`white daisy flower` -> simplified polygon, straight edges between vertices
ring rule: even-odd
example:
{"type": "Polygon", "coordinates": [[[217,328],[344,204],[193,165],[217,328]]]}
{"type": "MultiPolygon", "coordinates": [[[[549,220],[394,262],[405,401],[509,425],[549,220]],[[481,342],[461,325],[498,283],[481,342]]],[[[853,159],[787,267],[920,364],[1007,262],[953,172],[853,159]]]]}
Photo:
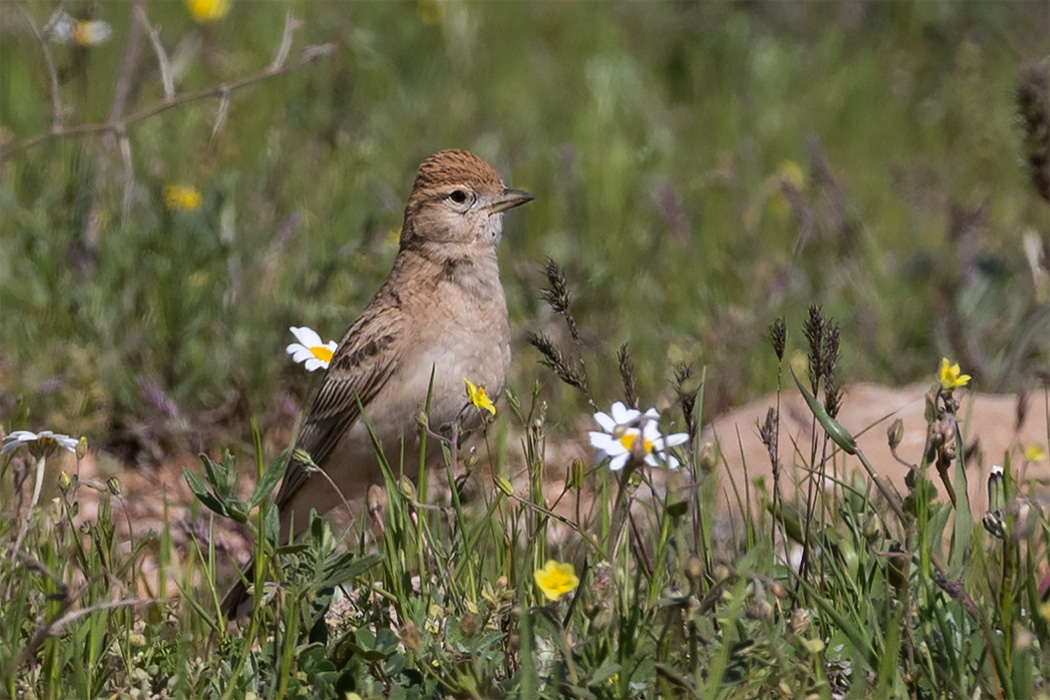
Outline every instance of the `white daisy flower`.
{"type": "Polygon", "coordinates": [[[24,446],[28,448],[35,457],[48,456],[60,447],[74,453],[77,451],[78,440],[63,434],[56,434],[49,430],[45,430],[37,433],[25,430],[17,430],[3,438],[4,445],[0,451],[1,455],[24,446]]]}
{"type": "Polygon", "coordinates": [[[58,10],[51,18],[48,23],[52,39],[58,43],[73,44],[85,47],[96,46],[106,42],[112,36],[112,27],[107,22],[100,20],[78,20],[62,10],[58,10]]]}
{"type": "Polygon", "coordinates": [[[643,413],[634,409],[629,409],[620,401],[611,406],[611,415],[600,411],[593,416],[604,432],[593,431],[589,433],[591,445],[598,450],[597,462],[610,458],[609,468],[613,471],[621,471],[633,455],[643,456],[644,463],[654,467],[663,464],[674,470],[680,465],[678,459],[666,453],[669,448],[682,444],[688,440],[688,435],[684,433],[663,436],[658,426],[659,415],[654,407],[643,413]]]}
{"type": "Polygon", "coordinates": [[[293,361],[304,364],[307,371],[314,371],[321,368],[327,369],[338,344],[334,340],[324,344],[317,332],[307,327],[291,327],[290,330],[299,342],[287,345],[286,351],[292,356],[293,361]]]}

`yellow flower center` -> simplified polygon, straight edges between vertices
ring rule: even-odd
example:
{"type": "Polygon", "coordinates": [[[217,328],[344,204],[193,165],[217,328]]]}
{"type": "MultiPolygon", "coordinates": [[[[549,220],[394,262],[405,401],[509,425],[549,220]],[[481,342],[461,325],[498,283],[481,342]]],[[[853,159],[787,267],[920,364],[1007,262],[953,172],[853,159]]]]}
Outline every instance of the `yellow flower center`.
{"type": "Polygon", "coordinates": [[[319,360],[326,363],[330,362],[333,356],[333,351],[324,346],[314,346],[309,348],[310,352],[319,360]]]}
{"type": "MultiPolygon", "coordinates": [[[[641,437],[639,434],[630,432],[626,432],[618,439],[628,452],[633,451],[634,445],[637,438],[641,437]]],[[[642,436],[642,442],[645,454],[651,454],[653,447],[653,443],[642,436]]]]}

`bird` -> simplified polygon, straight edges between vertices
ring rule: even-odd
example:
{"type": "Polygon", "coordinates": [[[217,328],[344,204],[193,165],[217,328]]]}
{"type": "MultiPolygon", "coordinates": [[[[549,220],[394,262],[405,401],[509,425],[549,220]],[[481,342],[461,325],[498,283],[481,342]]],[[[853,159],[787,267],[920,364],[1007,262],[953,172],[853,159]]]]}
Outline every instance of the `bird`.
{"type": "MultiPolygon", "coordinates": [[[[394,465],[404,449],[406,467],[419,461],[408,457],[419,452],[420,414],[430,396],[428,423],[439,426],[455,421],[468,402],[464,380],[485,388],[488,395],[498,398],[504,387],[511,359],[509,322],[504,291],[500,281],[496,250],[502,236],[504,212],[534,200],[530,193],[507,187],[496,170],[478,156],[461,149],[442,150],[421,162],[405,210],[398,250],[389,275],[358,318],[346,332],[330,360],[323,381],[304,420],[291,459],[274,501],[279,514],[282,543],[296,539],[308,526],[310,509],[323,516],[344,500],[361,496],[370,486],[384,482],[372,435],[394,465]],[[296,458],[299,449],[309,455],[310,460],[296,458]],[[322,472],[307,467],[311,460],[322,472]]],[[[250,598],[244,581],[252,578],[250,561],[223,601],[221,608],[229,619],[238,615],[250,598]]],[[[427,464],[442,454],[439,442],[427,441],[427,464]]]]}

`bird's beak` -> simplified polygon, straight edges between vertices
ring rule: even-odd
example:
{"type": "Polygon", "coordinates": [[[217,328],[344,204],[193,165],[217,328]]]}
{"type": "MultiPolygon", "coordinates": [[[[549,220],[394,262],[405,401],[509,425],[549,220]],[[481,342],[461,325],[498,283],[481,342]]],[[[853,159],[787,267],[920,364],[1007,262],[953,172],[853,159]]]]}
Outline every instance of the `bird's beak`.
{"type": "Polygon", "coordinates": [[[534,199],[533,195],[523,191],[509,188],[505,188],[497,199],[494,200],[490,206],[490,210],[492,214],[499,213],[524,204],[534,199]]]}

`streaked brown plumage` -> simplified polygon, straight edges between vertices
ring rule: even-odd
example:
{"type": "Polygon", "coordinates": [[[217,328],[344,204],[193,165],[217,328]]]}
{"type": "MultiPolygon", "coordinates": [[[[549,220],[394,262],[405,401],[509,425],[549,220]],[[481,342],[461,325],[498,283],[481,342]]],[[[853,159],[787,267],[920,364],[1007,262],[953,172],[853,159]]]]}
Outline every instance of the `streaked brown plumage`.
{"type": "MultiPolygon", "coordinates": [[[[338,493],[323,474],[309,473],[302,464],[292,461],[276,497],[284,539],[298,536],[305,529],[311,507],[324,514],[341,502],[339,492],[349,500],[361,497],[369,485],[382,483],[382,475],[366,425],[370,426],[389,460],[396,465],[404,445],[406,468],[418,462],[419,430],[417,418],[424,406],[433,373],[430,421],[434,426],[452,422],[466,403],[464,377],[496,396],[502,391],[510,361],[509,330],[504,293],[499,280],[495,248],[501,237],[503,212],[532,200],[531,194],[507,188],[496,171],[477,156],[463,150],[445,150],[421,163],[406,209],[399,250],[388,278],[342,339],[306,419],[296,446],[306,451],[338,487],[338,493]]],[[[248,597],[240,580],[226,596],[222,610],[231,616],[248,597]]],[[[440,447],[431,439],[427,461],[440,454],[440,447]]]]}

